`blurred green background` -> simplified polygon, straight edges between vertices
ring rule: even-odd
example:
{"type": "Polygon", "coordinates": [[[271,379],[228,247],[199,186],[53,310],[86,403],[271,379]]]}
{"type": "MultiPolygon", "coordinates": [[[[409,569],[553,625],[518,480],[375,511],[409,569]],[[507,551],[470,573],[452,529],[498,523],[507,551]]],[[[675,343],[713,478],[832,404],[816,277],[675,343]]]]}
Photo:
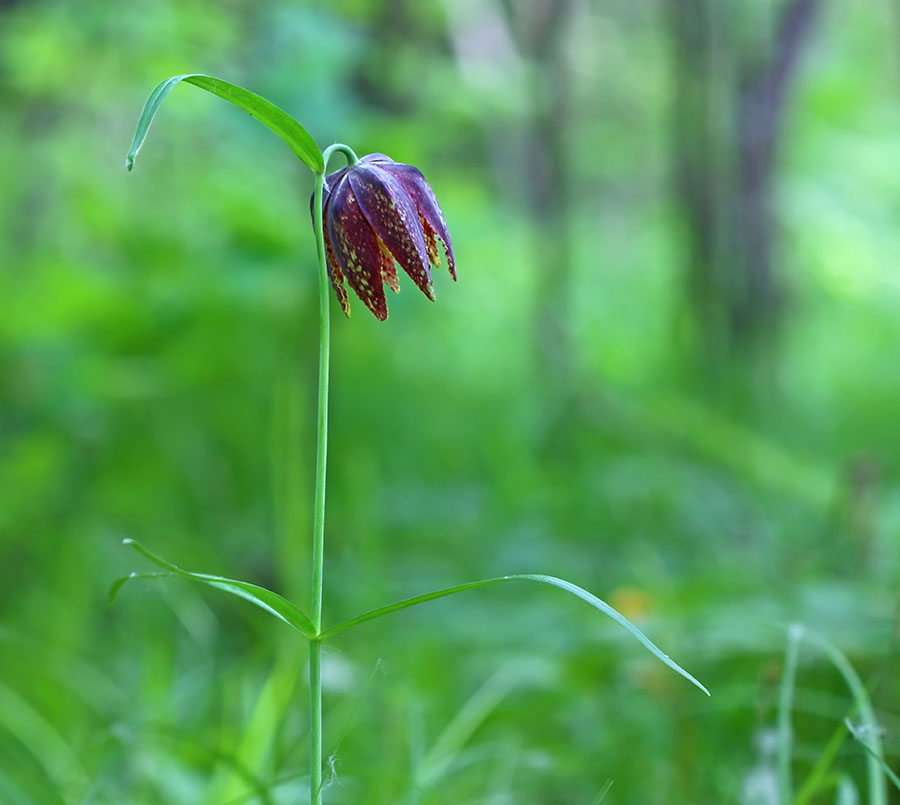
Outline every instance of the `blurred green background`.
{"type": "MultiPolygon", "coordinates": [[[[304,647],[292,631],[245,603],[186,582],[134,583],[108,608],[109,582],[147,564],[119,543],[131,536],[186,568],[254,580],[308,606],[317,332],[317,277],[308,203],[313,178],[283,144],[246,115],[191,86],[179,86],[164,105],[132,175],[123,162],[142,103],[159,80],[183,72],[208,72],[260,92],[296,116],[323,147],[336,140],[420,166],[440,199],[455,243],[460,283],[440,274],[433,306],[405,278],[383,326],[356,299],[348,322],[334,304],[332,414],[326,561],[326,624],[403,596],[506,572],[544,572],[567,578],[610,600],[713,691],[710,700],[660,665],[616,626],[560,591],[509,585],[445,599],[357,628],[331,643],[325,658],[326,753],[333,758],[332,803],[598,803],[644,803],[775,803],[772,731],[788,623],[800,622],[843,648],[869,688],[883,727],[887,762],[900,766],[897,583],[900,566],[900,182],[900,11],[892,0],[658,0],[636,4],[581,0],[331,0],[324,2],[0,1],[0,801],[7,803],[302,803],[307,762],[304,647]]],[[[792,768],[799,787],[852,708],[843,680],[811,649],[800,651],[792,768]]],[[[867,802],[862,746],[846,737],[832,764],[867,802]]],[[[833,787],[808,801],[833,803],[833,787]]]]}

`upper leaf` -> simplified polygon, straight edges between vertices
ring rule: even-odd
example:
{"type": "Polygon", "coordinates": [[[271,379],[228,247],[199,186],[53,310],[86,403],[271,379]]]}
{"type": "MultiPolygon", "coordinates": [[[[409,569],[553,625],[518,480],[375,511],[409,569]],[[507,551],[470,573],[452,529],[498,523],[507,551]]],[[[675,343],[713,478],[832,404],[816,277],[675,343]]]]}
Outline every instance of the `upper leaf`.
{"type": "Polygon", "coordinates": [[[302,161],[316,174],[325,171],[322,153],[309,133],[290,115],[266,99],[248,90],[220,79],[201,74],[187,74],[170,78],[158,85],[149,96],[139,120],[134,139],[126,160],[126,166],[129,171],[133,169],[134,162],[155,116],[164,99],[177,84],[183,81],[199,87],[243,109],[262,123],[282,139],[302,161]]]}

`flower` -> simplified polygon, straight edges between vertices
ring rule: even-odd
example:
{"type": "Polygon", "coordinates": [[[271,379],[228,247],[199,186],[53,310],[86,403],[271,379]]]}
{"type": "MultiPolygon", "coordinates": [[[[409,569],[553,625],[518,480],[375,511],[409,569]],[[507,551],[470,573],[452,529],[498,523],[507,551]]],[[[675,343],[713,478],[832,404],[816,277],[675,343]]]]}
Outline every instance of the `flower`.
{"type": "Polygon", "coordinates": [[[430,268],[440,266],[439,241],[446,255],[450,274],[456,280],[455,264],[451,242],[444,217],[433,192],[418,169],[377,153],[365,156],[358,162],[326,177],[323,189],[323,226],[329,277],[345,314],[351,315],[344,280],[379,320],[386,320],[388,313],[384,289],[385,283],[396,293],[399,289],[395,260],[429,299],[435,300],[430,268]]]}

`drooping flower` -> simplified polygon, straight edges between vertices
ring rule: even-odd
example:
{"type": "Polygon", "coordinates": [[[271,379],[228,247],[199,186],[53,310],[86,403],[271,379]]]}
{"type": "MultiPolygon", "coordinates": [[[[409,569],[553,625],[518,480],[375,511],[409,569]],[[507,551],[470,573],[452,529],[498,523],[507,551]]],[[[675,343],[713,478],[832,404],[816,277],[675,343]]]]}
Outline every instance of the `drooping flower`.
{"type": "Polygon", "coordinates": [[[450,275],[456,280],[455,264],[451,242],[444,217],[433,192],[418,169],[377,153],[365,156],[358,163],[326,176],[323,191],[323,223],[329,276],[345,315],[351,315],[345,281],[379,320],[385,320],[388,314],[384,284],[399,293],[399,285],[395,260],[429,299],[435,300],[430,268],[440,266],[439,241],[446,256],[450,275]]]}

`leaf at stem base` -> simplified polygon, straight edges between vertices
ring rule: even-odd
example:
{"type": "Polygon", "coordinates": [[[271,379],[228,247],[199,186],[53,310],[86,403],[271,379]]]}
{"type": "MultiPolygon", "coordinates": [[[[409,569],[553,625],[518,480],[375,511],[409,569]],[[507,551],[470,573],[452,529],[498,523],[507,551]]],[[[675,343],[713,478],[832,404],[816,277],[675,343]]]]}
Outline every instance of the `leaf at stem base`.
{"type": "Polygon", "coordinates": [[[163,559],[133,539],[125,539],[122,543],[132,547],[150,561],[166,570],[166,573],[139,574],[135,573],[115,580],[109,589],[109,600],[111,604],[122,587],[130,579],[163,578],[177,576],[197,581],[244,599],[265,610],[310,639],[315,638],[315,630],[307,615],[292,603],[276,593],[260,586],[238,580],[212,575],[188,572],[163,559]]]}

